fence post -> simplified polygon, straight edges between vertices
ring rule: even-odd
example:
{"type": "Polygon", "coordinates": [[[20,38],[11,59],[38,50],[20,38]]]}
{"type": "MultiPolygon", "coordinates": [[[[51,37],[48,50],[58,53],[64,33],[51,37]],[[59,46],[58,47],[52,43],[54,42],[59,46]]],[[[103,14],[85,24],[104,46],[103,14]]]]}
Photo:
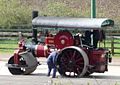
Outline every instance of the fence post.
{"type": "Polygon", "coordinates": [[[23,39],[23,35],[22,32],[20,32],[18,33],[19,41],[23,39]]]}
{"type": "Polygon", "coordinates": [[[111,52],[114,57],[114,35],[111,40],[111,52]]]}

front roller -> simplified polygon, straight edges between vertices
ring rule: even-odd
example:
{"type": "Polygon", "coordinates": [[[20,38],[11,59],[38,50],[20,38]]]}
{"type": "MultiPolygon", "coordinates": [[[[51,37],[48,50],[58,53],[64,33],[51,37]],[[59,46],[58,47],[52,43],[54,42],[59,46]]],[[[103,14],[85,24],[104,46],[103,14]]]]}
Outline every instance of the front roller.
{"type": "Polygon", "coordinates": [[[8,62],[8,68],[11,74],[16,75],[24,75],[29,74],[36,70],[36,68],[38,64],[37,59],[31,54],[33,53],[27,52],[23,52],[21,53],[20,53],[18,58],[19,64],[15,64],[14,61],[14,56],[11,57],[8,62]]]}
{"type": "Polygon", "coordinates": [[[57,63],[58,71],[62,76],[73,77],[80,77],[84,76],[87,71],[89,63],[87,54],[80,48],[78,47],[73,46],[69,46],[69,47],[64,48],[60,53],[58,56],[57,63]]]}

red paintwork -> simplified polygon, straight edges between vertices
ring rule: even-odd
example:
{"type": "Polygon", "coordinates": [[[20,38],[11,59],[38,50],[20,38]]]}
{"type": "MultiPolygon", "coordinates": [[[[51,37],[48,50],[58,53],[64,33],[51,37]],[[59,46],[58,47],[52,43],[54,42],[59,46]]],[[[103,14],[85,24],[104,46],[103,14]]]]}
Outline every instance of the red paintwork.
{"type": "Polygon", "coordinates": [[[90,59],[90,64],[94,66],[95,66],[95,67],[94,71],[97,72],[102,72],[106,71],[106,66],[107,60],[105,56],[106,53],[105,52],[107,51],[103,50],[93,50],[90,54],[90,58],[89,61],[90,59]]]}
{"type": "Polygon", "coordinates": [[[19,64],[19,59],[18,61],[19,57],[19,52],[16,51],[14,54],[14,64],[19,64]]]}
{"type": "Polygon", "coordinates": [[[89,65],[94,66],[94,69],[91,69],[95,72],[103,72],[107,71],[107,67],[106,62],[107,64],[107,58],[105,57],[106,53],[106,50],[89,50],[89,49],[85,51],[87,53],[89,60],[89,65]]]}
{"type": "Polygon", "coordinates": [[[54,37],[46,37],[45,40],[45,44],[51,46],[55,45],[54,44],[54,37]]]}
{"type": "Polygon", "coordinates": [[[90,60],[90,64],[94,65],[92,64],[98,64],[102,62],[105,62],[105,55],[104,57],[100,57],[104,54],[105,54],[105,51],[103,50],[95,50],[91,51],[91,53],[89,54],[90,60]]]}
{"type": "Polygon", "coordinates": [[[54,40],[55,46],[57,49],[61,49],[68,46],[72,46],[74,44],[74,40],[73,37],[70,32],[66,31],[62,31],[58,32],[55,36],[54,40]]]}
{"type": "Polygon", "coordinates": [[[35,50],[36,57],[47,57],[49,53],[49,50],[47,46],[40,45],[36,45],[35,50]]]}
{"type": "Polygon", "coordinates": [[[18,49],[14,51],[14,56],[13,54],[14,58],[14,64],[19,64],[19,60],[18,60],[20,56],[19,57],[19,53],[24,52],[26,50],[24,46],[25,44],[25,43],[24,39],[21,39],[18,43],[19,48],[18,49]]]}

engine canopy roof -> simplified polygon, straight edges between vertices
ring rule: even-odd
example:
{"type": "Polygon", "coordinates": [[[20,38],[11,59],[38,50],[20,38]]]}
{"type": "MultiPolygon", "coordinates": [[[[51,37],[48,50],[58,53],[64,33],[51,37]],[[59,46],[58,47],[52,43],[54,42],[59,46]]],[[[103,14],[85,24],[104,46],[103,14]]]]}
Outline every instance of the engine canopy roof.
{"type": "Polygon", "coordinates": [[[39,17],[41,16],[34,18],[32,21],[32,25],[36,27],[46,27],[53,28],[51,27],[58,28],[78,28],[83,29],[81,28],[86,29],[100,29],[100,28],[109,26],[111,26],[109,27],[114,26],[114,21],[110,19],[106,18],[78,18],[64,17],[39,17]]]}

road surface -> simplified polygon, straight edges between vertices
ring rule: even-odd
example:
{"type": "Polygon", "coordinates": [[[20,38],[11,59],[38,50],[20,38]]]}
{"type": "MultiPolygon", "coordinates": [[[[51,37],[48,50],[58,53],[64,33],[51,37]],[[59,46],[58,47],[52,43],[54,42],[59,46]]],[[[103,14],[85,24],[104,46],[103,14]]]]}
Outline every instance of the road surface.
{"type": "Polygon", "coordinates": [[[42,65],[38,66],[36,70],[30,75],[11,75],[8,70],[6,66],[7,61],[0,61],[0,85],[120,85],[120,65],[109,65],[109,71],[104,73],[95,73],[88,77],[82,78],[69,78],[61,77],[58,72],[57,74],[57,78],[52,79],[52,78],[46,76],[47,72],[47,67],[46,62],[42,61],[42,65]]]}

